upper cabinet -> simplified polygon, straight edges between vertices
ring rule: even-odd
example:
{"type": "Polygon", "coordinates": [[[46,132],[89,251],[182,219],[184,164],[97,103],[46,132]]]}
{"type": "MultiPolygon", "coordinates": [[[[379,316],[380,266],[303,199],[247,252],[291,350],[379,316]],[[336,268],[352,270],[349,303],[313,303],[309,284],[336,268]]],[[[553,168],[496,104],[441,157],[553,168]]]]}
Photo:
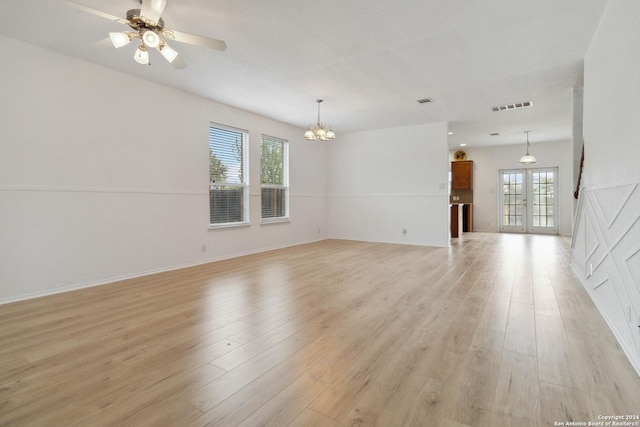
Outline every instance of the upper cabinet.
{"type": "Polygon", "coordinates": [[[463,161],[456,161],[451,163],[452,180],[451,185],[452,190],[473,190],[473,161],[469,160],[463,161]]]}

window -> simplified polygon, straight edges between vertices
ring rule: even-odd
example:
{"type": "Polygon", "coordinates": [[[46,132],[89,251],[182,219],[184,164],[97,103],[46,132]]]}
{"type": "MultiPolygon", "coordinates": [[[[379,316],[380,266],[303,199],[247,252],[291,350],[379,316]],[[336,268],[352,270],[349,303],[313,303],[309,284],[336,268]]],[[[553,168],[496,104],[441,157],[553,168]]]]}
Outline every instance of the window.
{"type": "Polygon", "coordinates": [[[210,124],[209,131],[209,156],[210,178],[210,222],[211,226],[222,225],[248,224],[248,182],[246,149],[248,137],[247,131],[236,129],[215,124],[210,124]]]}
{"type": "Polygon", "coordinates": [[[261,142],[261,192],[262,218],[264,222],[270,222],[270,220],[287,220],[289,215],[288,160],[288,142],[284,140],[270,136],[262,135],[261,142]]]}

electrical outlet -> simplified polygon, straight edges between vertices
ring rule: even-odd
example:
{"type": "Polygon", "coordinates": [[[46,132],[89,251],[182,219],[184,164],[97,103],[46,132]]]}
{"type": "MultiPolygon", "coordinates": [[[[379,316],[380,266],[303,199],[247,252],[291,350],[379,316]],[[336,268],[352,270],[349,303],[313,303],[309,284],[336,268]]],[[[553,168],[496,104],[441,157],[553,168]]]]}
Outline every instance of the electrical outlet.
{"type": "Polygon", "coordinates": [[[201,252],[203,252],[203,253],[207,251],[207,246],[204,244],[202,244],[201,247],[201,252]]]}
{"type": "Polygon", "coordinates": [[[407,234],[407,230],[404,228],[403,227],[402,234],[407,234]]]}

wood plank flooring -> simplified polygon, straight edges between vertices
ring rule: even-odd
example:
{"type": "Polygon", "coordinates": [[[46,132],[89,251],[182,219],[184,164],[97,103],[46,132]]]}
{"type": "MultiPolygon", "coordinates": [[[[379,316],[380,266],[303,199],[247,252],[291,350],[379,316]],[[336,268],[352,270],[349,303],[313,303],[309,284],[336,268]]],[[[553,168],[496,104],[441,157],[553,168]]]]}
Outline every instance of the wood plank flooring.
{"type": "Polygon", "coordinates": [[[570,421],[598,421],[598,415],[640,415],[640,380],[571,269],[568,239],[554,236],[465,233],[450,249],[332,240],[263,253],[42,298],[0,306],[0,426],[555,426],[570,421]]]}

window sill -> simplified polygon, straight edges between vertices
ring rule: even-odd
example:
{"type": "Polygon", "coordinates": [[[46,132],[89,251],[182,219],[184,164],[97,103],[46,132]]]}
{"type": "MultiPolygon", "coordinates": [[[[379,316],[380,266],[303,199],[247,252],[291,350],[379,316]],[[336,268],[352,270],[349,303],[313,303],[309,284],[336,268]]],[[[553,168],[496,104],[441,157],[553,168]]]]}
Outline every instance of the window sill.
{"type": "Polygon", "coordinates": [[[232,228],[242,228],[247,227],[247,228],[251,226],[251,223],[247,222],[244,222],[240,223],[234,223],[214,224],[210,224],[208,227],[209,230],[227,229],[232,228]]]}
{"type": "Polygon", "coordinates": [[[276,218],[267,218],[261,219],[261,225],[279,223],[287,223],[291,222],[289,217],[280,217],[276,218]]]}

